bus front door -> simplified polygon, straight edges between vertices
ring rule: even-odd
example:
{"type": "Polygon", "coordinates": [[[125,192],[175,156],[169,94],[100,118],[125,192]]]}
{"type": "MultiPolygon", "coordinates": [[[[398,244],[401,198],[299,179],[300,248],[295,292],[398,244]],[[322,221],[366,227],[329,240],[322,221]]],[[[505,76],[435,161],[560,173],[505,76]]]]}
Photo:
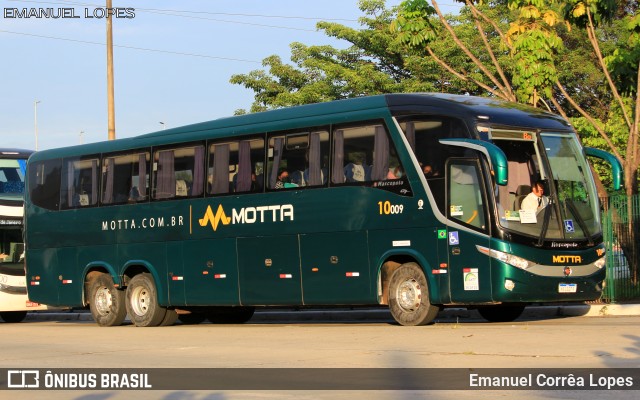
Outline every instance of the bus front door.
{"type": "Polygon", "coordinates": [[[447,163],[447,218],[457,224],[448,228],[447,237],[451,299],[453,303],[478,303],[492,301],[490,259],[477,251],[477,245],[488,247],[489,243],[485,189],[483,182],[481,168],[478,159],[470,158],[452,158],[447,163]]]}

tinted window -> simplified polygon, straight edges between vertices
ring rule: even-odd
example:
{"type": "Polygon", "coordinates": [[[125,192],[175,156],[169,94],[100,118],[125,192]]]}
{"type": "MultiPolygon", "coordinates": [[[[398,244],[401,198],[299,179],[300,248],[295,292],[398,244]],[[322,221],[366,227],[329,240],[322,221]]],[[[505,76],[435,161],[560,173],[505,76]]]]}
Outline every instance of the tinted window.
{"type": "Polygon", "coordinates": [[[209,145],[209,163],[207,177],[207,193],[212,194],[261,192],[264,185],[264,138],[258,138],[235,141],[216,142],[209,145]]]}
{"type": "Polygon", "coordinates": [[[58,210],[59,206],[60,198],[61,160],[49,160],[41,162],[36,162],[29,165],[28,174],[28,183],[30,199],[33,204],[39,207],[51,210],[58,210]]]}
{"type": "Polygon", "coordinates": [[[26,169],[26,159],[0,159],[0,199],[5,200],[22,200],[24,195],[25,185],[24,185],[26,169]]]}
{"type": "Polygon", "coordinates": [[[111,156],[105,156],[103,160],[102,179],[102,204],[113,204],[134,203],[148,200],[149,184],[149,167],[150,153],[145,151],[136,151],[131,153],[111,156]]]}
{"type": "Polygon", "coordinates": [[[308,131],[290,133],[282,135],[273,136],[269,139],[268,170],[268,189],[282,189],[321,186],[326,184],[328,179],[329,155],[329,132],[325,129],[313,129],[308,131]]]}
{"type": "Polygon", "coordinates": [[[379,124],[370,124],[361,126],[341,128],[334,130],[333,159],[332,172],[332,184],[353,184],[400,179],[403,175],[404,171],[394,146],[389,137],[384,126],[379,124]]]}
{"type": "Polygon", "coordinates": [[[97,157],[82,159],[78,158],[70,159],[65,159],[63,163],[61,193],[61,206],[63,209],[89,206],[98,204],[99,172],[99,159],[97,157]]]}
{"type": "Polygon", "coordinates": [[[160,199],[192,197],[201,196],[204,192],[204,166],[205,148],[201,145],[184,147],[163,149],[154,152],[154,163],[153,167],[154,185],[154,199],[160,199]]]}

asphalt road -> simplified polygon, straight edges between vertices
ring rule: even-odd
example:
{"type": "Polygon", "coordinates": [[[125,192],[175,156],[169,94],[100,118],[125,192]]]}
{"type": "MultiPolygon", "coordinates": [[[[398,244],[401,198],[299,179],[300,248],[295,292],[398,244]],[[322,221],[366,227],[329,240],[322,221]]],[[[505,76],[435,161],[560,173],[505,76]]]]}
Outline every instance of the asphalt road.
{"type": "MultiPolygon", "coordinates": [[[[487,323],[478,318],[449,316],[439,318],[435,324],[422,327],[403,327],[396,325],[380,311],[367,320],[317,316],[304,320],[287,318],[285,313],[258,316],[245,325],[176,325],[169,327],[139,328],[129,324],[120,327],[102,328],[87,320],[46,320],[31,318],[20,324],[0,324],[0,333],[4,339],[0,352],[0,368],[44,369],[77,368],[405,368],[526,368],[533,372],[546,368],[564,368],[569,372],[583,368],[640,368],[640,316],[554,317],[533,315],[511,323],[487,323]]],[[[637,391],[439,391],[254,391],[246,390],[224,391],[193,391],[181,389],[162,391],[47,391],[46,399],[69,398],[88,400],[137,398],[186,399],[361,399],[446,399],[486,398],[629,399],[637,397],[637,391]]],[[[11,391],[11,399],[44,398],[45,392],[11,391]]],[[[4,398],[9,392],[0,392],[0,397],[4,398]]]]}

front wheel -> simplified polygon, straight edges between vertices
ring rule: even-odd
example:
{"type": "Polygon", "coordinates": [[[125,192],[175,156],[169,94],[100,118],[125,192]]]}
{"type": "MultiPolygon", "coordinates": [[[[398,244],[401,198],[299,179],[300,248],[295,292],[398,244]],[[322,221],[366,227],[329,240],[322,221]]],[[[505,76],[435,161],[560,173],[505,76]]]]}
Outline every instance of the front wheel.
{"type": "Polygon", "coordinates": [[[157,291],[153,279],[149,273],[142,273],[133,277],[128,285],[126,293],[126,307],[130,318],[134,325],[141,327],[149,327],[158,326],[162,324],[167,313],[167,309],[159,305],[157,297],[157,291]]]}
{"type": "Polygon", "coordinates": [[[116,289],[113,281],[110,275],[102,273],[95,275],[90,275],[87,286],[90,310],[93,318],[99,326],[117,326],[121,325],[126,316],[125,295],[124,291],[116,289]]]}
{"type": "Polygon", "coordinates": [[[27,314],[27,311],[8,311],[4,312],[0,312],[0,316],[5,322],[10,323],[18,323],[22,321],[26,318],[27,314]]]}
{"type": "Polygon", "coordinates": [[[389,284],[389,307],[392,315],[399,324],[407,326],[415,326],[428,324],[436,317],[439,311],[438,307],[431,304],[429,300],[429,294],[426,279],[422,270],[416,263],[404,263],[392,275],[389,284]]]}
{"type": "Polygon", "coordinates": [[[525,305],[499,305],[497,306],[488,306],[478,307],[477,309],[481,316],[487,320],[491,322],[511,322],[519,318],[525,309],[525,305]]]}

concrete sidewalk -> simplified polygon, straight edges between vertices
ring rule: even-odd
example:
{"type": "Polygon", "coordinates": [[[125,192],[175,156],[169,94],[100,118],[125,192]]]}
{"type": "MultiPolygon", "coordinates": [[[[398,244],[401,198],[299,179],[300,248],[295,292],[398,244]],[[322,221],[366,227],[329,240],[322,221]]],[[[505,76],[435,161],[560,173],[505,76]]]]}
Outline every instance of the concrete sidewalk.
{"type": "MultiPolygon", "coordinates": [[[[300,310],[288,309],[258,309],[249,323],[256,323],[337,322],[394,322],[389,310],[383,306],[379,308],[333,309],[304,309],[300,310]]],[[[640,304],[570,304],[568,305],[552,305],[530,306],[526,308],[519,320],[552,318],[561,317],[597,317],[620,316],[640,316],[640,304]]],[[[90,312],[83,310],[76,310],[72,311],[50,311],[32,312],[27,315],[26,321],[93,321],[90,312]]],[[[484,320],[477,311],[464,308],[446,308],[438,314],[436,321],[447,322],[451,320],[484,320]]]]}

